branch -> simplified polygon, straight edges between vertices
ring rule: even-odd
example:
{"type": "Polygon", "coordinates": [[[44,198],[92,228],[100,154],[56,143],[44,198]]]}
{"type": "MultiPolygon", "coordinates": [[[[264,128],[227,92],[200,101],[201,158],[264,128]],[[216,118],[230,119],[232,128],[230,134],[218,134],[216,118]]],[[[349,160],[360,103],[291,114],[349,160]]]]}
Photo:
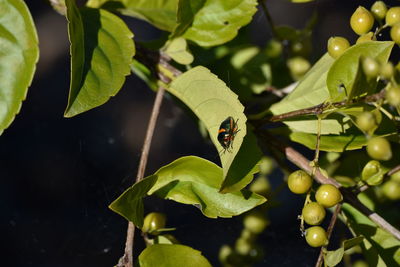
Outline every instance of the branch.
{"type": "MultiPolygon", "coordinates": [[[[399,171],[400,171],[400,165],[398,165],[396,166],[392,169],[388,171],[385,175],[385,177],[389,177],[399,171]]],[[[367,184],[362,185],[361,187],[357,188],[356,189],[354,192],[356,194],[363,192],[370,188],[371,187],[367,184]]]]}
{"type": "MultiPolygon", "coordinates": [[[[342,204],[340,203],[338,204],[337,204],[334,212],[331,218],[327,231],[327,237],[329,241],[337,220],[339,212],[340,212],[342,204]]],[[[321,248],[315,267],[320,267],[322,266],[324,251],[325,248],[326,250],[326,246],[325,246],[321,248]]]]}
{"type": "MultiPolygon", "coordinates": [[[[400,231],[394,227],[378,214],[371,210],[362,203],[352,191],[347,188],[343,188],[337,181],[329,177],[326,177],[317,169],[314,174],[313,178],[319,183],[324,184],[331,184],[335,186],[340,189],[343,195],[345,201],[351,205],[356,209],[366,216],[373,222],[377,225],[391,234],[399,240],[400,240],[400,231]]],[[[308,160],[302,155],[294,149],[286,144],[283,143],[268,133],[263,132],[262,134],[269,143],[285,154],[286,158],[294,164],[308,173],[311,174],[313,168],[308,160]]]]}
{"type": "Polygon", "coordinates": [[[383,88],[380,92],[375,94],[356,99],[350,101],[346,100],[341,101],[332,103],[323,103],[307,108],[297,110],[273,116],[269,118],[269,122],[276,122],[295,117],[307,115],[316,115],[321,114],[328,108],[338,108],[346,106],[350,104],[361,103],[370,103],[384,98],[385,94],[385,90],[383,88]]]}

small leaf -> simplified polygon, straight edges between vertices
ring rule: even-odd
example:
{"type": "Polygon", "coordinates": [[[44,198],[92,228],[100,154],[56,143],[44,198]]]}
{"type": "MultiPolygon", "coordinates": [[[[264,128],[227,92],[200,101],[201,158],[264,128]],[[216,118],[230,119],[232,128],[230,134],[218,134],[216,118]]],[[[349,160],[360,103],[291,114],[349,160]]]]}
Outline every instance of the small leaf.
{"type": "MultiPolygon", "coordinates": [[[[341,55],[334,63],[330,69],[326,81],[329,91],[331,101],[341,101],[351,97],[357,96],[363,93],[363,89],[357,81],[357,78],[361,71],[359,62],[361,57],[370,57],[382,63],[387,62],[394,44],[395,43],[389,41],[383,42],[373,41],[375,42],[366,42],[352,46],[341,55]],[[344,85],[343,91],[341,85],[344,85]]],[[[367,90],[371,90],[371,88],[367,88],[367,90]]]]}
{"type": "Polygon", "coordinates": [[[130,64],[135,52],[134,44],[132,39],[133,35],[123,21],[113,14],[105,10],[85,8],[79,11],[76,6],[74,0],[66,0],[67,16],[69,23],[69,36],[71,44],[71,80],[68,104],[65,113],[65,117],[71,117],[103,104],[112,96],[118,92],[124,83],[126,75],[130,74],[130,64]]]}
{"type": "Polygon", "coordinates": [[[211,267],[211,265],[204,256],[202,256],[200,251],[195,250],[187,246],[176,244],[156,244],[148,247],[139,255],[138,262],[138,266],[143,267],[152,267],[156,266],[169,267],[183,266],[200,267],[211,267]]]}
{"type": "Polygon", "coordinates": [[[109,9],[113,11],[118,11],[125,15],[130,16],[144,20],[150,23],[154,26],[162,30],[172,32],[175,28],[177,24],[177,8],[179,0],[109,0],[90,0],[86,3],[88,7],[109,9]]]}
{"type": "Polygon", "coordinates": [[[179,38],[172,39],[167,45],[165,52],[168,55],[175,61],[180,64],[187,65],[192,63],[194,58],[192,54],[188,51],[187,47],[187,43],[185,39],[181,37],[177,37],[179,38]]]}
{"type": "Polygon", "coordinates": [[[198,206],[205,216],[212,218],[223,217],[227,218],[238,215],[255,207],[265,202],[265,198],[259,195],[246,190],[242,190],[237,192],[223,194],[218,192],[223,178],[221,168],[213,163],[198,157],[189,156],[180,158],[158,170],[153,176],[157,176],[157,181],[148,193],[150,195],[155,194],[161,198],[170,199],[185,204],[190,204],[198,206]]]}
{"type": "Polygon", "coordinates": [[[140,228],[143,226],[144,216],[143,198],[145,197],[147,193],[153,186],[156,182],[157,178],[156,176],[150,176],[143,179],[128,189],[108,206],[110,209],[124,217],[129,221],[133,222],[134,225],[140,228]]]}
{"type": "Polygon", "coordinates": [[[341,247],[339,249],[332,251],[328,251],[325,257],[325,262],[327,266],[331,267],[335,266],[340,263],[343,257],[344,253],[344,249],[345,248],[341,247]]]}
{"type": "Polygon", "coordinates": [[[193,22],[194,18],[197,13],[204,5],[206,1],[207,0],[179,0],[177,14],[177,25],[172,34],[171,33],[171,38],[175,37],[180,36],[190,27],[193,22]]]}
{"type": "Polygon", "coordinates": [[[10,125],[21,109],[22,101],[25,100],[27,92],[33,78],[39,56],[38,39],[34,23],[27,7],[23,0],[4,0],[0,2],[1,17],[0,26],[0,43],[1,47],[0,58],[0,133],[10,125]]]}
{"type": "Polygon", "coordinates": [[[200,10],[195,14],[191,27],[188,28],[183,35],[184,38],[191,40],[201,46],[213,46],[222,44],[233,39],[237,34],[239,29],[250,22],[257,9],[257,0],[232,0],[228,1],[218,0],[208,0],[200,10]]]}

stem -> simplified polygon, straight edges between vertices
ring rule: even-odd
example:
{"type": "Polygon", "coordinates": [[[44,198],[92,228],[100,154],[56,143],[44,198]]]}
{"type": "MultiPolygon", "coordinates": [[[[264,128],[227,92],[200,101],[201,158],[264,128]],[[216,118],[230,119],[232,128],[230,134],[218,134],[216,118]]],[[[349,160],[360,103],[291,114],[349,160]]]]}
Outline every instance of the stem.
{"type": "Polygon", "coordinates": [[[274,25],[274,23],[270,14],[268,10],[264,1],[265,0],[259,0],[259,2],[261,6],[267,20],[269,25],[270,25],[271,29],[272,36],[275,37],[277,36],[276,33],[274,25]]]}
{"type": "MultiPolygon", "coordinates": [[[[165,89],[161,86],[157,92],[149,122],[147,129],[145,138],[140,159],[140,161],[136,178],[136,183],[140,181],[144,176],[146,166],[147,162],[152,139],[154,132],[155,127],[159,112],[162,102],[165,89]]],[[[120,260],[117,266],[120,267],[124,266],[127,267],[133,267],[133,250],[135,230],[135,225],[131,222],[129,222],[128,227],[126,240],[125,247],[125,251],[124,255],[120,260]]]]}
{"type": "MultiPolygon", "coordinates": [[[[334,212],[332,216],[327,230],[327,235],[329,241],[330,238],[332,233],[338,217],[338,215],[341,209],[342,204],[340,203],[338,204],[337,204],[334,212]]],[[[317,261],[315,267],[321,267],[323,262],[324,257],[324,248],[325,250],[327,246],[322,246],[324,247],[321,247],[320,253],[317,261]]]]}

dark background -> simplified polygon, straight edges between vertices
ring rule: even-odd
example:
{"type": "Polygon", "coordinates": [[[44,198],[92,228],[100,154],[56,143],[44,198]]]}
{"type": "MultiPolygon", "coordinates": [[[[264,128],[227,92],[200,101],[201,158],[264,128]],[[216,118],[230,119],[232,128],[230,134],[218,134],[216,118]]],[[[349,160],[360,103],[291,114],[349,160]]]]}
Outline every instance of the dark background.
{"type": "MultiPolygon", "coordinates": [[[[0,214],[1,266],[114,266],[123,252],[127,223],[124,219],[107,208],[108,204],[133,183],[154,95],[138,78],[130,75],[118,95],[100,107],[69,119],[62,117],[66,106],[69,86],[69,48],[66,19],[55,12],[45,1],[27,0],[27,4],[30,9],[38,30],[41,56],[34,79],[20,113],[0,138],[0,214]]],[[[213,265],[218,265],[217,257],[219,249],[223,244],[232,244],[242,229],[241,218],[215,220],[206,218],[194,207],[148,197],[145,202],[146,212],[157,211],[165,212],[168,216],[167,226],[177,228],[174,234],[181,242],[203,252],[213,265]]],[[[272,224],[258,239],[265,249],[265,258],[259,266],[314,266],[319,249],[311,249],[299,235],[297,216],[300,212],[303,200],[285,190],[279,196],[282,205],[270,212],[272,224]]],[[[196,155],[214,160],[218,152],[200,136],[195,122],[167,97],[163,103],[152,145],[146,174],[151,174],[162,166],[184,155],[196,155]]],[[[370,7],[373,1],[318,1],[306,4],[294,4],[281,0],[272,0],[267,3],[276,25],[289,24],[302,29],[314,10],[319,12],[319,21],[313,35],[314,43],[313,58],[317,59],[325,51],[326,41],[331,36],[338,35],[347,37],[353,43],[356,37],[349,28],[349,17],[359,4],[370,7]]],[[[270,31],[262,12],[257,12],[251,25],[254,43],[262,45],[270,38],[270,31]]],[[[136,40],[148,40],[156,38],[159,32],[146,23],[130,18],[125,18],[134,33],[136,40]]],[[[136,234],[135,251],[140,251],[143,247],[141,236],[136,234]]],[[[281,182],[281,173],[275,172],[271,179],[274,186],[281,182]]]]}

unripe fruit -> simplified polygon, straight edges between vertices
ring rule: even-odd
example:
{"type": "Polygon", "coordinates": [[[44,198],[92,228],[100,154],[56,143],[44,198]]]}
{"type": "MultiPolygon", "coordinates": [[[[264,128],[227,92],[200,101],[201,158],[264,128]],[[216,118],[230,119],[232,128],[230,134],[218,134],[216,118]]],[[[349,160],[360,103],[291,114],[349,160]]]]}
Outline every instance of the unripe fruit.
{"type": "Polygon", "coordinates": [[[364,132],[368,132],[372,130],[377,126],[377,122],[374,114],[366,111],[357,116],[356,121],[357,126],[364,132]]]}
{"type": "Polygon", "coordinates": [[[385,97],[389,104],[396,107],[399,106],[400,106],[400,87],[389,87],[386,91],[385,97]]]}
{"type": "Polygon", "coordinates": [[[272,40],[268,42],[264,51],[265,51],[265,53],[268,57],[273,58],[279,57],[282,53],[283,48],[282,43],[276,40],[272,39],[272,40]]]}
{"type": "Polygon", "coordinates": [[[327,44],[327,49],[330,56],[334,58],[337,58],[345,52],[345,50],[349,48],[350,46],[350,44],[346,38],[340,37],[330,37],[327,44]]]}
{"type": "Polygon", "coordinates": [[[264,231],[267,226],[268,226],[269,222],[262,213],[256,212],[252,212],[248,214],[247,214],[244,219],[243,221],[244,227],[250,231],[255,234],[258,234],[264,231]]]}
{"type": "Polygon", "coordinates": [[[218,258],[219,256],[219,261],[222,263],[226,263],[229,256],[233,253],[232,248],[228,245],[224,244],[226,245],[223,245],[220,249],[219,254],[218,258]]]}
{"type": "Polygon", "coordinates": [[[356,260],[358,261],[354,262],[352,266],[355,267],[369,267],[368,263],[362,260],[356,260]]]}
{"type": "Polygon", "coordinates": [[[382,191],[385,196],[391,200],[399,200],[400,198],[400,183],[396,181],[392,180],[388,180],[390,181],[385,182],[382,187],[382,191]]]}
{"type": "Polygon", "coordinates": [[[398,171],[396,172],[390,176],[391,181],[392,180],[400,183],[400,171],[398,171]]]}
{"type": "Polygon", "coordinates": [[[166,223],[166,217],[164,214],[155,212],[151,212],[153,213],[150,213],[145,217],[144,222],[142,229],[142,231],[147,233],[154,234],[158,234],[157,230],[164,228],[166,223]]]}
{"type": "Polygon", "coordinates": [[[367,147],[367,152],[370,157],[377,160],[390,160],[392,157],[392,153],[391,149],[390,144],[385,138],[381,137],[375,137],[368,140],[367,147]]]}
{"type": "Polygon", "coordinates": [[[387,8],[384,2],[382,1],[376,1],[371,7],[371,11],[375,18],[381,20],[385,18],[387,12],[387,8]]]}
{"type": "Polygon", "coordinates": [[[370,160],[364,167],[362,171],[361,178],[364,181],[369,185],[375,186],[381,184],[383,180],[384,176],[384,174],[381,168],[381,166],[380,162],[375,160],[370,160]]]}
{"type": "Polygon", "coordinates": [[[252,244],[247,240],[240,238],[236,240],[235,246],[235,250],[238,254],[243,255],[248,255],[250,251],[252,248],[252,244]]]}
{"type": "Polygon", "coordinates": [[[244,228],[241,233],[240,238],[246,240],[251,243],[254,242],[257,236],[258,235],[252,232],[246,228],[244,228]]]}
{"type": "Polygon", "coordinates": [[[289,69],[293,78],[293,79],[297,80],[301,78],[310,68],[311,66],[308,60],[305,59],[301,57],[295,57],[288,60],[287,63],[289,69]]]}
{"type": "Polygon", "coordinates": [[[322,184],[317,190],[316,195],[315,193],[315,198],[318,203],[324,207],[329,208],[334,206],[341,201],[342,201],[342,195],[338,188],[330,184],[322,184]]]}
{"type": "Polygon", "coordinates": [[[327,245],[328,241],[327,234],[325,230],[322,227],[318,226],[314,226],[309,228],[306,230],[306,235],[305,237],[308,244],[313,247],[320,247],[326,245],[327,245]]]}
{"type": "Polygon", "coordinates": [[[383,78],[387,80],[388,80],[393,76],[394,72],[394,67],[393,65],[390,61],[381,66],[380,75],[383,78]]]}
{"type": "Polygon", "coordinates": [[[360,36],[359,37],[356,42],[356,44],[363,43],[363,42],[372,41],[376,40],[374,36],[374,33],[373,32],[369,32],[360,36]]]}
{"type": "Polygon", "coordinates": [[[394,24],[391,29],[390,32],[391,39],[397,44],[400,44],[400,22],[395,24],[394,24]]]}
{"type": "Polygon", "coordinates": [[[362,66],[363,70],[367,77],[372,78],[373,78],[377,77],[380,71],[380,66],[378,62],[372,58],[368,57],[366,57],[362,62],[362,66]]]}
{"type": "Polygon", "coordinates": [[[249,189],[253,192],[263,196],[267,196],[270,192],[271,190],[271,186],[268,179],[263,175],[262,175],[258,177],[257,177],[255,181],[250,185],[249,189]]]}
{"type": "Polygon", "coordinates": [[[313,181],[310,175],[308,175],[305,171],[301,170],[299,170],[290,174],[288,178],[288,186],[291,192],[295,193],[296,194],[302,194],[307,193],[310,189],[313,181]]]}
{"type": "Polygon", "coordinates": [[[361,6],[359,6],[352,15],[350,19],[350,25],[354,32],[360,35],[364,34],[371,30],[372,27],[374,23],[374,18],[373,16],[368,10],[361,6]]]}
{"type": "Polygon", "coordinates": [[[316,202],[310,202],[303,208],[302,213],[303,218],[306,223],[310,225],[318,225],[322,222],[325,217],[326,213],[324,208],[319,204],[316,202]]]}
{"type": "Polygon", "coordinates": [[[391,7],[387,12],[385,17],[385,21],[387,25],[391,26],[399,22],[400,22],[400,7],[391,7]]]}
{"type": "Polygon", "coordinates": [[[305,38],[304,40],[300,41],[296,41],[292,42],[290,47],[293,55],[296,56],[308,57],[311,52],[312,47],[311,40],[310,38],[305,38]]]}

